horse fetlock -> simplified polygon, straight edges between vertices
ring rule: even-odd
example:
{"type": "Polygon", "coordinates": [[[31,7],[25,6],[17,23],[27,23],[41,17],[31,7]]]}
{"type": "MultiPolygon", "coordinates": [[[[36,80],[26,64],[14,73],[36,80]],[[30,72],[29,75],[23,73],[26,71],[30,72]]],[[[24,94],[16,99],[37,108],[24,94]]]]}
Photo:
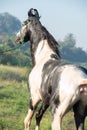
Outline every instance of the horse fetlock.
{"type": "Polygon", "coordinates": [[[61,130],[61,124],[57,121],[59,120],[56,121],[55,119],[52,123],[52,130],[61,130]]]}
{"type": "Polygon", "coordinates": [[[26,118],[24,121],[25,130],[29,130],[29,126],[30,126],[28,121],[27,120],[26,118]]]}
{"type": "Polygon", "coordinates": [[[39,126],[37,124],[35,130],[40,130],[39,126]]]}

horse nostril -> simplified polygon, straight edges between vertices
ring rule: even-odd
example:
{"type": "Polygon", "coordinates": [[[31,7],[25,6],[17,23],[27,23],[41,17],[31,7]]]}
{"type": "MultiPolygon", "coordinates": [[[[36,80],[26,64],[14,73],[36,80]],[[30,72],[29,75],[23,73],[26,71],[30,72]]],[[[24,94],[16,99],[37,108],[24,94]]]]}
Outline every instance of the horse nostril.
{"type": "Polygon", "coordinates": [[[21,43],[21,39],[18,37],[15,41],[16,44],[21,43]]]}

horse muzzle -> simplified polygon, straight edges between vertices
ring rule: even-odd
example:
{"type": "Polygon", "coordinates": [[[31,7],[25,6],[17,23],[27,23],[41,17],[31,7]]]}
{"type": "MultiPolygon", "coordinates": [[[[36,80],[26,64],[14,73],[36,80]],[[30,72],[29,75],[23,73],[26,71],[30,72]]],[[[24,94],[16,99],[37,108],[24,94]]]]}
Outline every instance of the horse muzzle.
{"type": "Polygon", "coordinates": [[[22,44],[22,41],[20,37],[18,37],[15,41],[16,44],[22,44]]]}

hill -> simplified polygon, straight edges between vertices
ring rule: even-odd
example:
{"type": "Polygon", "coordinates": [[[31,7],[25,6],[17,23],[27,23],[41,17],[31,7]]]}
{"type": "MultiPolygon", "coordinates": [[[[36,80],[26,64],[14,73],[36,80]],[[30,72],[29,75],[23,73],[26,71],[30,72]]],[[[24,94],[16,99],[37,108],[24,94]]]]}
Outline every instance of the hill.
{"type": "Polygon", "coordinates": [[[16,33],[20,28],[21,24],[20,20],[8,13],[0,13],[0,38],[3,38],[3,35],[11,35],[16,33]]]}

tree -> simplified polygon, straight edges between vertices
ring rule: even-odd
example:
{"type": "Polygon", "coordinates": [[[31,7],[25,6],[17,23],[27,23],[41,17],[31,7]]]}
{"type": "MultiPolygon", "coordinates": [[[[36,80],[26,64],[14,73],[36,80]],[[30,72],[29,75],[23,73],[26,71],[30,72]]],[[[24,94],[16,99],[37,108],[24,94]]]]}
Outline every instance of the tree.
{"type": "Polygon", "coordinates": [[[75,39],[73,34],[72,33],[68,33],[70,34],[67,34],[62,42],[60,42],[62,48],[63,47],[69,47],[67,48],[75,47],[76,43],[76,39],[75,39]]]}
{"type": "Polygon", "coordinates": [[[60,43],[61,55],[62,58],[71,62],[87,62],[87,53],[86,52],[81,49],[83,48],[80,48],[76,47],[76,38],[75,40],[73,33],[72,35],[71,33],[67,35],[64,39],[65,40],[58,42],[60,43]]]}

